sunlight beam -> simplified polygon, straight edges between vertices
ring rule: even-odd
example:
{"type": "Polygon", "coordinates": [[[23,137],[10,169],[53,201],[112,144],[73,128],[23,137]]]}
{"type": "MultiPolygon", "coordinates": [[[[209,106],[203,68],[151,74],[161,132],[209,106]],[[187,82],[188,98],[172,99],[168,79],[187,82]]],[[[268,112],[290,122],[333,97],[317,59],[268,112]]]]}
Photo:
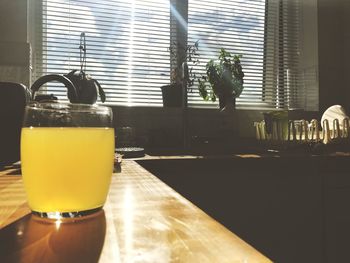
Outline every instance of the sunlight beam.
{"type": "Polygon", "coordinates": [[[127,85],[128,89],[127,98],[127,104],[128,106],[132,106],[132,100],[130,90],[131,92],[132,86],[133,63],[134,45],[134,39],[135,35],[134,28],[135,8],[135,0],[131,0],[131,12],[130,17],[131,15],[130,26],[130,39],[128,49],[128,68],[127,85]]]}

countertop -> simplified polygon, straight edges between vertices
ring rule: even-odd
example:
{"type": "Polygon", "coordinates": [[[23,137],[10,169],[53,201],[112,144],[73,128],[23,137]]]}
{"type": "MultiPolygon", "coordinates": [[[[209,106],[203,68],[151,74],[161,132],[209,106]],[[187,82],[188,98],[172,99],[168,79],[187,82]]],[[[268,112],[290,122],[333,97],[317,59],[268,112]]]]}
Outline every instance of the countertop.
{"type": "Polygon", "coordinates": [[[123,160],[121,167],[121,172],[113,174],[109,195],[103,210],[82,220],[48,222],[31,215],[26,200],[19,169],[6,169],[0,172],[0,262],[110,262],[223,262],[271,262],[270,260],[226,228],[132,160],[123,160]]]}

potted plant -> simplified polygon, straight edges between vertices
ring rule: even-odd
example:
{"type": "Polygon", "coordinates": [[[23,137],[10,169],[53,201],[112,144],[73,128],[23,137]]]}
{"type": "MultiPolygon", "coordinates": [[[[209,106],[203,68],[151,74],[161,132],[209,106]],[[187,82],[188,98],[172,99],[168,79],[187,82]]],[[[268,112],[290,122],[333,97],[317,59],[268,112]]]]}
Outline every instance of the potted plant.
{"type": "Polygon", "coordinates": [[[189,87],[191,87],[195,84],[196,76],[193,71],[193,67],[199,63],[199,55],[198,51],[199,41],[196,41],[194,44],[183,47],[179,44],[173,43],[169,48],[170,53],[171,57],[174,62],[175,66],[171,73],[170,84],[161,87],[162,92],[163,104],[164,107],[181,107],[185,99],[184,91],[189,87]]]}
{"type": "Polygon", "coordinates": [[[218,97],[220,110],[224,110],[224,109],[229,107],[235,109],[235,101],[237,97],[239,97],[243,89],[243,84],[244,72],[243,72],[240,60],[241,56],[239,55],[231,55],[231,53],[227,51],[223,48],[221,48],[219,53],[218,60],[216,61],[212,59],[206,64],[206,75],[198,79],[198,87],[200,95],[206,101],[210,100],[215,102],[218,97]]]}

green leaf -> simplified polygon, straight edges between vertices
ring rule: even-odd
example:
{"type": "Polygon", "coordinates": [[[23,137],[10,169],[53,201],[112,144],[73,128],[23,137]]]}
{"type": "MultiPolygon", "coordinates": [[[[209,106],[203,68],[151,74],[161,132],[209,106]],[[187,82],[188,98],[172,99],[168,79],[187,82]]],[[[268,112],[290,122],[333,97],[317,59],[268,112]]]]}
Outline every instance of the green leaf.
{"type": "Polygon", "coordinates": [[[233,55],[229,52],[222,48],[219,51],[218,60],[211,59],[207,62],[206,67],[206,75],[198,78],[199,85],[198,86],[201,97],[206,101],[210,97],[211,101],[215,101],[218,94],[229,96],[236,97],[240,96],[244,88],[243,84],[244,82],[244,74],[240,60],[243,55],[233,55]]]}

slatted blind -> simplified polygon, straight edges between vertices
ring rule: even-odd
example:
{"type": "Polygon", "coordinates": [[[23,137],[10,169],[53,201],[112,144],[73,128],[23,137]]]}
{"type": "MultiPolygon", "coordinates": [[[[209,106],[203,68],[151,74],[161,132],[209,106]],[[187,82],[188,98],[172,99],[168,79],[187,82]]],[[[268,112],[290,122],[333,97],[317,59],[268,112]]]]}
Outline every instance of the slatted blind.
{"type": "MultiPolygon", "coordinates": [[[[44,0],[41,7],[42,29],[38,36],[42,42],[39,52],[35,70],[35,79],[43,74],[58,73],[67,73],[73,69],[80,69],[79,54],[79,42],[81,32],[85,32],[87,45],[87,66],[86,71],[94,78],[98,80],[106,93],[108,104],[113,104],[131,106],[139,105],[162,106],[162,101],[160,87],[169,83],[170,57],[168,50],[170,43],[169,21],[170,13],[169,1],[141,0],[44,0]]],[[[66,91],[60,84],[49,84],[48,93],[53,93],[61,99],[66,99],[66,91]]]]}
{"type": "MultiPolygon", "coordinates": [[[[87,47],[87,72],[99,81],[106,92],[108,104],[132,106],[162,106],[161,87],[170,83],[170,55],[168,49],[171,40],[170,9],[169,0],[45,0],[41,4],[40,20],[37,38],[34,78],[51,73],[67,73],[73,69],[79,69],[79,40],[81,31],[86,33],[87,47]]],[[[318,89],[314,82],[316,72],[312,69],[300,69],[299,65],[300,19],[299,0],[170,0],[178,5],[189,5],[183,10],[188,10],[188,44],[192,44],[199,39],[200,64],[193,69],[197,75],[204,74],[205,66],[209,59],[216,58],[221,47],[234,54],[239,54],[243,56],[241,60],[245,74],[243,92],[237,100],[237,108],[260,109],[299,108],[307,108],[318,103],[318,89]],[[304,98],[312,98],[308,102],[304,98]]],[[[188,94],[188,106],[193,107],[218,107],[215,103],[202,101],[195,85],[188,94]]],[[[66,91],[58,84],[50,84],[48,88],[49,93],[53,93],[62,99],[66,98],[66,91]]]]}
{"type": "MultiPolygon", "coordinates": [[[[193,67],[197,75],[205,74],[205,66],[209,59],[214,59],[218,57],[220,48],[224,48],[233,54],[243,55],[241,60],[245,75],[243,92],[236,102],[237,108],[251,108],[255,109],[299,107],[298,101],[301,94],[297,92],[301,85],[298,69],[299,37],[299,13],[297,0],[219,0],[215,1],[195,0],[189,0],[188,13],[188,34],[189,44],[199,40],[200,65],[193,67]]],[[[189,100],[189,105],[196,107],[217,107],[217,103],[205,102],[200,98],[196,87],[188,94],[189,100]]]]}

